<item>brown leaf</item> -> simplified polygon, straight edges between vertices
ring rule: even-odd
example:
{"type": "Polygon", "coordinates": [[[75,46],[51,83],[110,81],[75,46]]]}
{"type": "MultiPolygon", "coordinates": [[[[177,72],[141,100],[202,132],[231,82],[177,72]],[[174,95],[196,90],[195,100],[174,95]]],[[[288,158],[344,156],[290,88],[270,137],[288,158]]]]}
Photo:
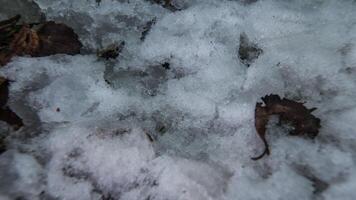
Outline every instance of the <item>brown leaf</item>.
{"type": "Polygon", "coordinates": [[[82,46],[77,36],[74,32],[73,29],[63,24],[51,21],[40,24],[35,23],[28,25],[27,24],[17,25],[21,16],[19,15],[4,21],[0,21],[0,65],[4,66],[10,61],[12,57],[16,56],[29,55],[35,57],[47,56],[57,54],[68,54],[70,55],[79,54],[82,46]],[[37,31],[31,27],[36,25],[40,26],[37,31]]]}
{"type": "Polygon", "coordinates": [[[38,49],[39,47],[39,38],[37,34],[34,30],[30,29],[28,25],[24,25],[21,29],[14,37],[10,45],[11,54],[14,55],[34,55],[38,49]]]}
{"type": "Polygon", "coordinates": [[[8,49],[1,52],[0,55],[0,64],[3,65],[7,64],[11,59],[14,56],[19,55],[17,56],[26,55],[35,55],[39,46],[39,39],[37,34],[34,30],[30,29],[28,25],[23,25],[20,30],[20,31],[13,35],[11,42],[8,46],[8,49]]]}
{"type": "Polygon", "coordinates": [[[265,137],[266,132],[266,128],[270,115],[279,115],[280,121],[284,122],[288,122],[292,124],[295,128],[288,134],[293,135],[305,135],[314,138],[318,135],[320,126],[320,119],[311,114],[316,108],[308,109],[301,103],[290,100],[284,98],[282,99],[277,95],[270,94],[262,98],[262,100],[266,106],[262,106],[262,103],[256,103],[255,114],[255,127],[258,134],[264,143],[265,148],[264,152],[260,155],[251,159],[256,160],[262,158],[265,154],[269,155],[270,153],[268,144],[265,137]]]}
{"type": "Polygon", "coordinates": [[[40,46],[36,54],[31,56],[47,56],[57,54],[67,54],[72,55],[79,54],[81,49],[82,45],[78,38],[73,29],[61,23],[57,23],[50,21],[42,25],[37,32],[40,40],[40,46]]]}
{"type": "Polygon", "coordinates": [[[2,66],[4,65],[11,59],[12,55],[10,48],[10,44],[13,39],[14,39],[15,35],[19,30],[19,29],[16,24],[17,24],[20,18],[20,14],[16,16],[11,18],[0,22],[0,66],[2,66]]]}

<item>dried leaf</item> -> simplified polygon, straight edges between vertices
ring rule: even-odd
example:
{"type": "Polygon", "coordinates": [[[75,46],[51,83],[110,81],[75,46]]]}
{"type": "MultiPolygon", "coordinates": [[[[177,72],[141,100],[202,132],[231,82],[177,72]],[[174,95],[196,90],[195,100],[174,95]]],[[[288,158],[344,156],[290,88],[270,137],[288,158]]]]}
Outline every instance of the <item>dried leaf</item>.
{"type": "Polygon", "coordinates": [[[23,25],[17,33],[13,34],[12,34],[11,38],[12,38],[10,43],[6,49],[1,52],[0,55],[0,65],[4,65],[10,61],[12,57],[18,55],[18,56],[25,55],[35,55],[39,47],[39,39],[37,34],[34,30],[30,29],[28,25],[23,25]]]}
{"type": "Polygon", "coordinates": [[[20,14],[10,19],[0,22],[0,66],[6,65],[10,61],[12,57],[16,56],[29,55],[35,57],[46,56],[63,53],[72,55],[80,53],[82,45],[78,39],[78,37],[71,28],[63,24],[58,24],[52,21],[41,24],[37,24],[38,23],[17,25],[20,18],[20,14]],[[37,31],[31,27],[38,25],[40,26],[37,31]]]}
{"type": "Polygon", "coordinates": [[[0,66],[2,66],[4,65],[11,59],[12,55],[10,48],[11,41],[14,39],[15,35],[19,30],[19,29],[16,25],[21,17],[22,16],[18,15],[16,16],[11,18],[0,22],[0,66]]]}
{"type": "Polygon", "coordinates": [[[61,23],[57,23],[50,21],[42,25],[37,32],[40,40],[40,46],[36,54],[31,56],[47,56],[57,54],[67,54],[72,55],[79,54],[81,49],[82,45],[78,38],[73,29],[61,23]]]}
{"type": "Polygon", "coordinates": [[[10,45],[10,48],[11,56],[18,55],[34,55],[38,49],[39,47],[39,38],[37,34],[34,30],[30,29],[28,25],[24,25],[21,29],[14,37],[10,45]]]}
{"type": "Polygon", "coordinates": [[[270,115],[279,115],[280,121],[284,122],[288,122],[292,124],[295,128],[288,134],[301,136],[304,135],[311,137],[309,138],[314,138],[318,135],[320,126],[320,119],[311,114],[316,108],[307,109],[302,103],[297,102],[284,98],[282,99],[277,95],[270,94],[262,98],[262,100],[266,106],[262,106],[262,103],[256,103],[255,114],[255,127],[258,134],[264,143],[265,148],[264,152],[260,155],[251,159],[256,160],[262,158],[265,154],[269,155],[270,153],[268,144],[265,137],[266,132],[266,128],[270,115]]]}

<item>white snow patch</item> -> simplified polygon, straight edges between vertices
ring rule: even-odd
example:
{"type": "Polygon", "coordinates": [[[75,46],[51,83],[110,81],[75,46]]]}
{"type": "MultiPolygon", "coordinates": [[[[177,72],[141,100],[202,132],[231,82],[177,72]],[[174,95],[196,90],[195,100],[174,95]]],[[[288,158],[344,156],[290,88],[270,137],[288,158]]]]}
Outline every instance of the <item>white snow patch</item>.
{"type": "Polygon", "coordinates": [[[85,53],[91,54],[74,56],[58,55],[41,58],[14,58],[0,73],[13,81],[10,88],[10,105],[16,105],[16,111],[23,113],[29,108],[39,116],[40,127],[35,130],[23,129],[6,139],[11,149],[19,147],[21,142],[33,147],[31,152],[26,148],[8,151],[0,155],[1,172],[9,183],[17,186],[8,191],[5,181],[0,180],[0,198],[11,199],[17,195],[27,195],[29,199],[52,198],[72,200],[104,199],[149,200],[179,199],[184,200],[215,199],[219,200],[332,199],[355,199],[356,195],[353,190],[356,186],[356,142],[354,126],[356,122],[356,23],[355,2],[325,0],[301,1],[261,0],[256,2],[208,0],[175,1],[185,9],[173,13],[161,6],[145,0],[122,1],[102,1],[99,7],[94,0],[68,1],[36,0],[49,18],[64,22],[74,27],[86,47],[85,53]],[[316,107],[315,115],[321,119],[322,128],[315,140],[299,137],[289,136],[286,129],[272,122],[268,126],[267,139],[271,147],[271,155],[254,162],[249,158],[261,152],[263,147],[254,127],[254,107],[261,97],[273,93],[295,100],[306,101],[307,108],[316,107]],[[264,51],[248,68],[238,58],[239,37],[243,32],[264,51]],[[110,63],[97,59],[93,52],[96,48],[122,40],[126,41],[125,49],[116,61],[110,63]],[[144,41],[140,40],[143,25],[154,18],[158,19],[144,41]],[[169,70],[159,66],[165,62],[169,62],[169,70]],[[41,155],[38,162],[33,155],[41,155]]]}

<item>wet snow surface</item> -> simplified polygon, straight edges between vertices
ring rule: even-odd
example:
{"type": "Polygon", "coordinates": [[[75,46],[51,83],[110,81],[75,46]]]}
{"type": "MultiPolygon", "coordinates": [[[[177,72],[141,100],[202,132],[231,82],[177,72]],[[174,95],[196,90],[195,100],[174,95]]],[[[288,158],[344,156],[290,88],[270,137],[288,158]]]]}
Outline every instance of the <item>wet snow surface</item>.
{"type": "MultiPolygon", "coordinates": [[[[11,108],[24,119],[25,127],[9,136],[6,141],[9,150],[0,155],[0,199],[53,200],[228,200],[272,200],[281,199],[352,200],[356,198],[356,3],[352,1],[315,0],[285,1],[280,0],[238,1],[210,0],[172,1],[181,10],[174,12],[150,1],[138,0],[102,0],[99,6],[94,0],[35,0],[46,17],[72,26],[78,34],[85,47],[82,55],[71,56],[59,55],[41,58],[17,58],[0,70],[0,74],[12,79],[10,103],[11,108]],[[263,96],[271,92],[294,100],[307,101],[306,107],[318,107],[314,114],[320,118],[322,127],[319,136],[314,140],[298,137],[288,136],[288,128],[278,126],[275,119],[269,124],[267,138],[271,146],[272,154],[258,161],[249,159],[264,150],[254,128],[254,105],[263,96]],[[110,44],[125,41],[125,47],[117,60],[109,62],[97,59],[95,51],[110,44]],[[246,65],[238,56],[241,33],[246,35],[249,42],[262,50],[246,65]],[[142,42],[141,33],[146,31],[148,21],[156,20],[142,42]]],[[[0,13],[0,17],[5,17],[7,13],[0,13]]]]}

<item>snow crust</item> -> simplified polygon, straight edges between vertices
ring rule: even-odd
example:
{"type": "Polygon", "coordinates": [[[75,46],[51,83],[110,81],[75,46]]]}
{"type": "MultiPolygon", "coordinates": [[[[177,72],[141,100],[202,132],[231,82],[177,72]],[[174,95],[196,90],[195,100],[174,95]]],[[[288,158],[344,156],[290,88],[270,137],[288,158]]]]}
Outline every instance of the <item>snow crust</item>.
{"type": "Polygon", "coordinates": [[[22,117],[27,126],[7,138],[9,150],[0,155],[0,199],[12,199],[107,200],[111,199],[134,200],[266,200],[289,199],[351,200],[356,199],[356,88],[356,7],[355,1],[311,0],[290,1],[274,0],[246,1],[204,0],[174,1],[183,7],[181,11],[172,12],[156,4],[141,0],[102,0],[100,4],[90,0],[35,0],[48,19],[65,22],[74,28],[85,46],[83,54],[74,56],[58,55],[41,58],[19,57],[0,70],[0,74],[14,81],[11,85],[10,106],[22,117]],[[271,146],[272,154],[258,161],[253,161],[249,158],[262,151],[262,144],[254,128],[254,105],[263,96],[271,93],[295,100],[307,101],[306,107],[317,107],[316,116],[320,118],[322,127],[319,136],[314,140],[287,135],[288,129],[276,125],[273,119],[269,126],[267,138],[271,146]],[[243,32],[264,51],[248,68],[238,58],[239,37],[243,32]],[[116,61],[108,62],[95,58],[96,49],[117,41],[126,41],[125,49],[116,61]],[[153,18],[157,21],[144,40],[140,40],[143,26],[153,18]],[[168,70],[160,66],[165,62],[170,63],[168,70]]]}

